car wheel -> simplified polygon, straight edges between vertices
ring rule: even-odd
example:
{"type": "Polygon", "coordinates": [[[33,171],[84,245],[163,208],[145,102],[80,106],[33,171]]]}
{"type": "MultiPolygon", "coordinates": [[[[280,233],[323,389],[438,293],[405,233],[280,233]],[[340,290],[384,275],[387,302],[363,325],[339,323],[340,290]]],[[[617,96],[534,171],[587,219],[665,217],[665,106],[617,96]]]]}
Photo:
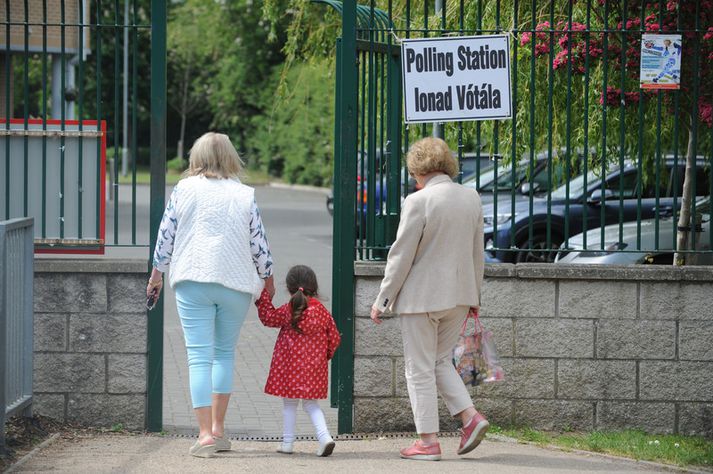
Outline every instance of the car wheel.
{"type": "Polygon", "coordinates": [[[528,239],[523,240],[516,246],[519,248],[531,249],[518,252],[515,257],[515,263],[550,263],[554,262],[556,256],[562,240],[558,235],[551,235],[551,244],[548,249],[546,234],[534,234],[531,245],[529,245],[528,239]]]}

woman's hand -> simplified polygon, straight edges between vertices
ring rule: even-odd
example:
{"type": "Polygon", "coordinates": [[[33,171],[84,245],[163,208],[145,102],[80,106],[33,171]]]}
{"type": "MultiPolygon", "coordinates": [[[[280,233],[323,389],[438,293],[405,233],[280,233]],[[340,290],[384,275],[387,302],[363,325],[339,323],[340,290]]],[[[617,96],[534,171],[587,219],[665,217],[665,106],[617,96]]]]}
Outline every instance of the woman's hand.
{"type": "Polygon", "coordinates": [[[154,268],[149,278],[146,291],[147,297],[148,298],[154,295],[154,292],[156,301],[159,297],[163,286],[163,273],[154,268]]]}
{"type": "Polygon", "coordinates": [[[380,318],[380,316],[384,313],[375,306],[372,306],[371,311],[371,318],[374,323],[378,325],[382,323],[383,322],[380,318]]]}

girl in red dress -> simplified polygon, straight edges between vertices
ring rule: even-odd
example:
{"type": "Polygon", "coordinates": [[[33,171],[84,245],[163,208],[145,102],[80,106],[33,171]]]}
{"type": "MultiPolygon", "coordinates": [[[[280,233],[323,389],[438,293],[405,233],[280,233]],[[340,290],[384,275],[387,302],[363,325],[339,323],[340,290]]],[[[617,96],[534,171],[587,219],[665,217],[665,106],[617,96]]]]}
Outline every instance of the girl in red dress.
{"type": "Polygon", "coordinates": [[[316,298],[318,290],[316,275],[312,269],[303,265],[291,267],[286,278],[287,289],[292,296],[289,302],[276,309],[272,303],[270,294],[264,289],[256,303],[260,320],[267,327],[280,328],[265,389],[265,393],[283,398],[283,413],[284,425],[283,442],[277,452],[292,454],[297,409],[301,399],[304,411],[308,413],[315,428],[319,444],[318,456],[329,456],[336,445],[328,430],[324,415],[316,400],[327,398],[328,374],[328,364],[340,342],[340,336],[332,316],[316,298]]]}

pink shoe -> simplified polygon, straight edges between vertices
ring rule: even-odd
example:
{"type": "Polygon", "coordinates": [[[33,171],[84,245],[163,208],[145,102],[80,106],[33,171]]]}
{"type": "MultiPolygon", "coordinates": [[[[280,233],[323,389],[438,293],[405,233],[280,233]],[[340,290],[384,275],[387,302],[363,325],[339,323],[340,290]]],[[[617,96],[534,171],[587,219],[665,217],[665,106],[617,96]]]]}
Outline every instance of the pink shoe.
{"type": "Polygon", "coordinates": [[[437,461],[441,460],[441,453],[440,444],[436,443],[425,447],[419,439],[414,444],[409,447],[402,449],[400,453],[401,458],[408,459],[428,461],[437,461]]]}
{"type": "Polygon", "coordinates": [[[462,434],[459,448],[457,452],[458,455],[462,455],[468,453],[476,448],[484,438],[489,428],[489,422],[478,411],[470,422],[461,429],[462,434]]]}

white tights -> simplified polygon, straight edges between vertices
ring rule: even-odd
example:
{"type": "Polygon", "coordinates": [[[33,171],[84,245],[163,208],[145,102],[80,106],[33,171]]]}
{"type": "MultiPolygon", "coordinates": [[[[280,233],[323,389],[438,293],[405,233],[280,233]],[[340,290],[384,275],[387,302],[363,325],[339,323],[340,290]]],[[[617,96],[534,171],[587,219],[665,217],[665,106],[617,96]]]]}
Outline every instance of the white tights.
{"type": "MultiPolygon", "coordinates": [[[[300,399],[283,398],[283,420],[284,424],[283,433],[283,443],[293,443],[295,439],[295,430],[297,411],[300,399]]],[[[309,416],[315,428],[317,438],[321,442],[330,436],[324,415],[316,400],[302,400],[302,406],[304,410],[309,416]]]]}

